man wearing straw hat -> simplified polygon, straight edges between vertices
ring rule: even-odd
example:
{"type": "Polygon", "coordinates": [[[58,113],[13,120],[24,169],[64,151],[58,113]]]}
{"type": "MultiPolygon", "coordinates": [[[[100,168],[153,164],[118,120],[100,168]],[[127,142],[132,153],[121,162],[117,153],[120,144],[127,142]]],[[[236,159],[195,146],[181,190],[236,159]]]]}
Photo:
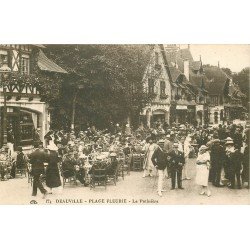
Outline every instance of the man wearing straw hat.
{"type": "Polygon", "coordinates": [[[184,153],[178,150],[179,145],[178,143],[174,143],[173,146],[173,152],[172,150],[169,154],[169,157],[171,173],[171,178],[172,186],[171,190],[175,189],[176,181],[176,174],[177,176],[177,184],[179,189],[184,189],[182,186],[182,174],[183,166],[185,163],[184,153]]]}
{"type": "Polygon", "coordinates": [[[167,153],[163,151],[163,150],[161,146],[163,145],[159,143],[158,142],[158,146],[154,152],[151,159],[154,166],[155,166],[158,171],[158,176],[159,174],[158,181],[158,187],[157,192],[160,197],[162,197],[162,191],[166,191],[164,190],[163,189],[163,184],[164,170],[166,169],[167,165],[167,153]]]}

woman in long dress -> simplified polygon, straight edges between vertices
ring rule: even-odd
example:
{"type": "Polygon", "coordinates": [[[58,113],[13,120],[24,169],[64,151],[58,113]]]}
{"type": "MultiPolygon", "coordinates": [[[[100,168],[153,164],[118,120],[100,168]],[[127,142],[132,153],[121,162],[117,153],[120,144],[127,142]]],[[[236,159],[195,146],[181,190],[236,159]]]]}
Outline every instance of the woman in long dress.
{"type": "Polygon", "coordinates": [[[51,189],[50,193],[52,193],[52,188],[55,188],[61,186],[61,181],[58,166],[59,159],[56,145],[50,145],[46,148],[49,150],[48,161],[48,165],[46,171],[46,185],[51,189]]]}
{"type": "Polygon", "coordinates": [[[145,153],[145,157],[143,166],[144,174],[143,172],[143,177],[149,176],[153,176],[153,173],[155,169],[154,165],[151,158],[155,150],[158,146],[155,142],[155,138],[151,136],[152,137],[147,138],[148,142],[148,144],[146,144],[145,153]]]}
{"type": "Polygon", "coordinates": [[[207,150],[208,148],[204,145],[202,145],[199,150],[199,151],[196,163],[196,184],[201,186],[201,190],[200,195],[207,194],[208,197],[211,196],[211,191],[209,190],[208,183],[209,174],[210,164],[210,155],[208,151],[207,150]]]}

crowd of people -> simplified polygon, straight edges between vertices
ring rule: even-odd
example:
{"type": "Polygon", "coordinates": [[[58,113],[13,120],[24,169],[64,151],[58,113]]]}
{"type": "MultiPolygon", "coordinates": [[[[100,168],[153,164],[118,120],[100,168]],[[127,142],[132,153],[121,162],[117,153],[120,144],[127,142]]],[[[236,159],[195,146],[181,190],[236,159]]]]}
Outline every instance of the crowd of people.
{"type": "Polygon", "coordinates": [[[118,157],[122,157],[131,169],[133,165],[133,154],[140,154],[143,158],[141,169],[143,178],[149,176],[158,177],[157,194],[162,197],[164,180],[171,179],[171,189],[183,189],[183,180],[190,180],[191,165],[187,163],[192,158],[196,158],[196,172],[195,183],[201,187],[200,194],[210,196],[209,182],[216,187],[242,188],[246,184],[249,189],[249,129],[239,125],[220,125],[216,127],[200,126],[196,127],[186,124],[170,126],[166,124],[156,123],[152,129],[145,129],[143,125],[133,131],[128,123],[123,129],[118,124],[110,129],[98,130],[93,126],[84,131],[75,132],[51,131],[44,137],[45,143],[37,140],[33,151],[26,155],[20,146],[14,154],[7,146],[2,148],[0,152],[0,162],[1,180],[15,178],[17,171],[28,167],[33,179],[33,188],[32,195],[36,197],[38,188],[44,196],[52,192],[53,188],[62,186],[60,174],[67,178],[75,176],[84,187],[92,184],[88,181],[95,168],[104,166],[108,174],[114,173],[119,167],[118,157]],[[41,179],[41,175],[45,175],[45,182],[50,191],[46,190],[41,179]]]}

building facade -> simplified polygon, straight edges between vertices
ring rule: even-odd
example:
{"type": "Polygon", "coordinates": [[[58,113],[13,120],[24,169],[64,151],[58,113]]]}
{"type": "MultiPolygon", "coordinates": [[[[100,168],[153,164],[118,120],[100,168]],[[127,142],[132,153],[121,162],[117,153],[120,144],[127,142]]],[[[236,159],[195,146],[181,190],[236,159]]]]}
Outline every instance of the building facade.
{"type": "Polygon", "coordinates": [[[193,58],[189,48],[182,49],[174,44],[172,45],[155,45],[143,79],[145,89],[151,98],[149,103],[145,107],[142,112],[142,116],[146,117],[146,123],[149,128],[156,119],[169,124],[182,124],[187,123],[196,125],[228,123],[235,119],[240,119],[243,111],[242,100],[244,96],[237,85],[233,83],[232,79],[218,66],[203,66],[202,60],[196,61],[193,58]]]}
{"type": "Polygon", "coordinates": [[[147,66],[143,79],[144,89],[148,94],[151,101],[146,105],[141,114],[141,119],[149,128],[152,123],[158,120],[169,122],[170,118],[170,113],[171,91],[171,82],[168,74],[164,65],[164,59],[162,56],[162,52],[160,46],[155,46],[151,55],[149,64],[147,66]]]}
{"type": "Polygon", "coordinates": [[[11,130],[14,147],[21,146],[25,149],[32,148],[35,130],[38,129],[40,140],[44,142],[43,138],[50,128],[50,118],[49,105],[42,100],[36,85],[31,79],[35,79],[37,70],[45,73],[43,74],[60,73],[64,74],[68,73],[46,57],[43,51],[46,48],[42,45],[0,45],[0,67],[3,69],[8,69],[8,79],[4,81],[3,76],[6,72],[0,72],[1,81],[0,90],[0,101],[1,123],[0,143],[3,145],[4,116],[6,115],[6,119],[7,139],[10,140],[9,134],[11,130]],[[6,104],[6,112],[4,109],[4,101],[6,104]],[[33,74],[33,78],[27,77],[33,74]]]}

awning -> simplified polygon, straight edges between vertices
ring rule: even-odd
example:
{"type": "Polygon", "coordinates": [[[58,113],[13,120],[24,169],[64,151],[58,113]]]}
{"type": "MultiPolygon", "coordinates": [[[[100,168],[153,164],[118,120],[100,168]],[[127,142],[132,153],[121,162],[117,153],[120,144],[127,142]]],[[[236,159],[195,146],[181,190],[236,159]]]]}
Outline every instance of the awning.
{"type": "Polygon", "coordinates": [[[198,112],[199,111],[203,111],[204,109],[203,105],[196,105],[196,111],[198,112]]]}
{"type": "Polygon", "coordinates": [[[165,112],[162,110],[155,110],[154,112],[153,110],[153,115],[165,115],[165,112]]]}
{"type": "Polygon", "coordinates": [[[177,105],[176,108],[178,110],[187,110],[187,106],[181,105],[177,105]]]}
{"type": "Polygon", "coordinates": [[[38,66],[41,70],[45,71],[61,73],[67,73],[67,71],[66,71],[55,63],[46,57],[46,56],[43,52],[42,50],[39,51],[38,60],[38,66]]]}

